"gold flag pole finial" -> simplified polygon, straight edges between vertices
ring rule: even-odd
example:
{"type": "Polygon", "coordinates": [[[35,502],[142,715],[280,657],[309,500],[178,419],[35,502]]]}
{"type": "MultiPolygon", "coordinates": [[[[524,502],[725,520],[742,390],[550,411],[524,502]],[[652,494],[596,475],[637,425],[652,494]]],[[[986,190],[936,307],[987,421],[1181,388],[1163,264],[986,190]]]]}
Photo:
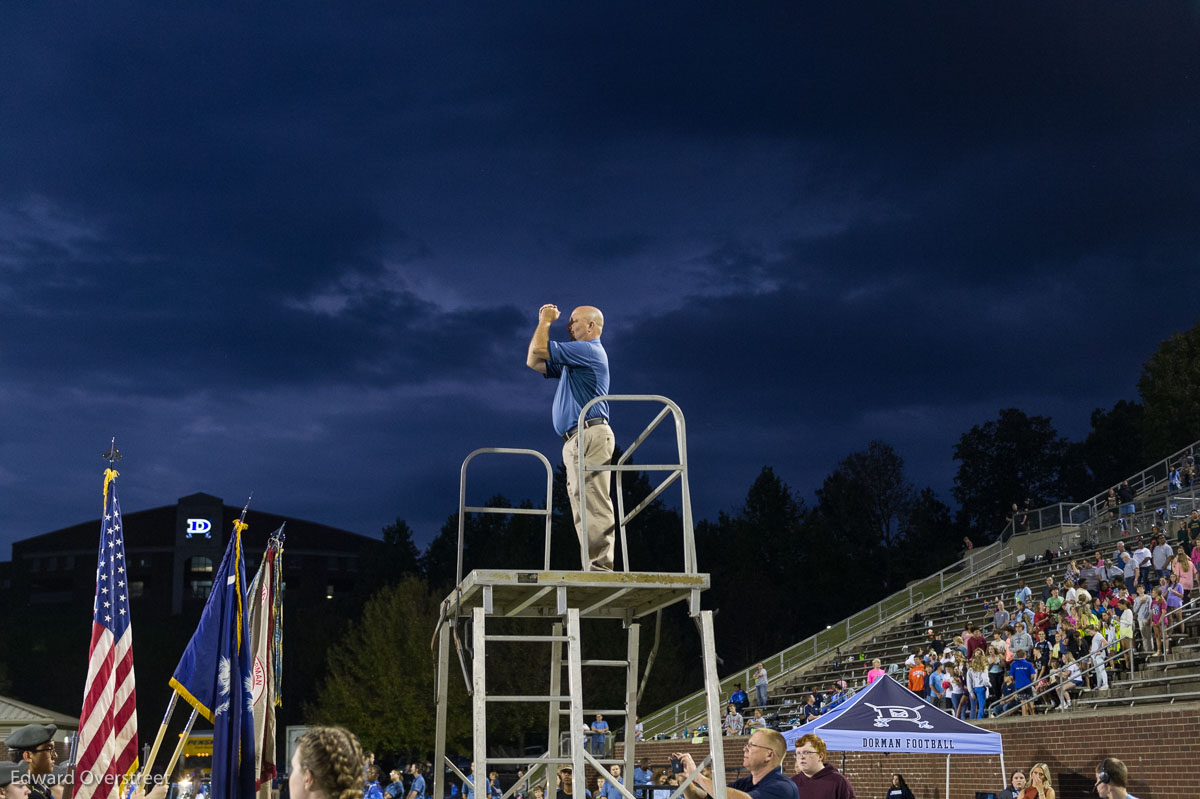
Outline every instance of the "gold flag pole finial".
{"type": "Polygon", "coordinates": [[[104,505],[107,509],[107,493],[110,484],[119,474],[114,467],[116,462],[120,461],[122,457],[119,450],[115,447],[115,435],[111,441],[109,449],[101,456],[108,461],[109,467],[105,470],[103,487],[104,505]]]}

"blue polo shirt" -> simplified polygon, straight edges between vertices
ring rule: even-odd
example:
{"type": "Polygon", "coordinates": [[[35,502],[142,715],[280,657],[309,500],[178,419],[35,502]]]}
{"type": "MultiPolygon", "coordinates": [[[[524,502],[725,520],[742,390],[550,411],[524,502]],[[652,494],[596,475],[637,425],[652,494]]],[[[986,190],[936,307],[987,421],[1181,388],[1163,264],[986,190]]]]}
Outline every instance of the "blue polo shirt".
{"type": "MultiPolygon", "coordinates": [[[[577,424],[580,411],[585,404],[596,397],[609,393],[609,366],[607,356],[600,340],[596,338],[588,341],[549,342],[549,357],[546,362],[546,378],[559,379],[552,410],[552,418],[555,430],[561,437],[577,424]]],[[[586,418],[609,417],[608,402],[600,402],[590,408],[586,418]]]]}
{"type": "Polygon", "coordinates": [[[756,785],[751,774],[729,783],[728,787],[748,793],[754,799],[799,799],[799,790],[793,781],[782,774],[780,769],[776,768],[766,774],[756,785]]]}

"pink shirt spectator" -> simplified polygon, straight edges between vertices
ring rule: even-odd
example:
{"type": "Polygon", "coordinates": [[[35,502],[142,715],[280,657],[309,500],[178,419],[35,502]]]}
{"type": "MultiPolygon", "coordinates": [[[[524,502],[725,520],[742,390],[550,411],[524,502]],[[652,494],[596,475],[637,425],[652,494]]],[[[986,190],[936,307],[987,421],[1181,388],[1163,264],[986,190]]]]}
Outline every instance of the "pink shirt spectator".
{"type": "Polygon", "coordinates": [[[1185,591],[1190,592],[1194,585],[1194,581],[1196,568],[1193,564],[1186,568],[1183,564],[1176,560],[1172,566],[1172,570],[1178,577],[1180,587],[1185,591]]]}
{"type": "Polygon", "coordinates": [[[885,676],[886,672],[882,669],[874,668],[869,670],[867,676],[867,684],[870,684],[881,677],[885,676]]]}

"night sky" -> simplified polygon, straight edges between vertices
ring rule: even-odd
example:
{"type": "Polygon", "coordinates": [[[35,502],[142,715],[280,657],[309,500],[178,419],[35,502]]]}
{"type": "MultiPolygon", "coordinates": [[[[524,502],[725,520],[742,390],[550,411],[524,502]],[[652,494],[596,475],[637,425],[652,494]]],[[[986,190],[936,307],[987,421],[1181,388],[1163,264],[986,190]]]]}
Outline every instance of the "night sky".
{"type": "MultiPolygon", "coordinates": [[[[102,454],[116,435],[126,512],[163,505],[199,490],[275,512],[371,534],[403,516],[424,545],[456,507],[459,463],[476,446],[531,446],[560,461],[549,410],[554,385],[523,366],[540,304],[600,306],[616,392],[672,396],[687,413],[694,500],[699,519],[735,508],[764,464],[807,497],[842,457],[880,437],[900,450],[912,479],[949,502],[957,437],[1007,406],[1047,415],[1071,438],[1086,435],[1090,410],[1135,396],[1140,365],[1162,338],[1196,324],[1200,302],[1200,6],[1196,2],[1098,3],[288,3],[178,4],[171,3],[6,3],[0,13],[0,557],[13,541],[100,515],[102,454]]],[[[479,490],[523,498],[541,490],[536,470],[482,468],[479,490]]],[[[614,408],[618,445],[627,445],[650,412],[614,408]]]]}

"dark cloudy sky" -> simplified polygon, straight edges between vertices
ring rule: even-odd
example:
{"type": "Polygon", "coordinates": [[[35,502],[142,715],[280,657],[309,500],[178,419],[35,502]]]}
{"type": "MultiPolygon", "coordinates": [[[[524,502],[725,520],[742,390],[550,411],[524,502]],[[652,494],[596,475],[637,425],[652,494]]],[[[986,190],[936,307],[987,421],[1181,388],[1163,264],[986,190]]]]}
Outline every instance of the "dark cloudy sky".
{"type": "MultiPolygon", "coordinates": [[[[807,495],[843,456],[880,437],[900,449],[914,480],[949,497],[952,446],[962,432],[1011,405],[1051,416],[1066,434],[1083,436],[1091,409],[1135,396],[1139,366],[1162,338],[1196,323],[1200,282],[1200,12],[1198,3],[626,3],[5,3],[0,23],[0,557],[12,541],[99,515],[101,454],[114,434],[123,452],[121,498],[126,511],[161,505],[198,490],[278,512],[370,533],[400,515],[427,541],[456,506],[459,462],[475,446],[528,446],[559,457],[548,413],[553,386],[522,365],[539,304],[597,304],[605,313],[614,392],[667,394],[687,412],[695,505],[701,519],[736,505],[763,464],[807,495]]],[[[538,476],[524,467],[480,478],[517,497],[538,491],[538,476]]],[[[616,410],[618,444],[628,443],[647,412],[616,410]]]]}

